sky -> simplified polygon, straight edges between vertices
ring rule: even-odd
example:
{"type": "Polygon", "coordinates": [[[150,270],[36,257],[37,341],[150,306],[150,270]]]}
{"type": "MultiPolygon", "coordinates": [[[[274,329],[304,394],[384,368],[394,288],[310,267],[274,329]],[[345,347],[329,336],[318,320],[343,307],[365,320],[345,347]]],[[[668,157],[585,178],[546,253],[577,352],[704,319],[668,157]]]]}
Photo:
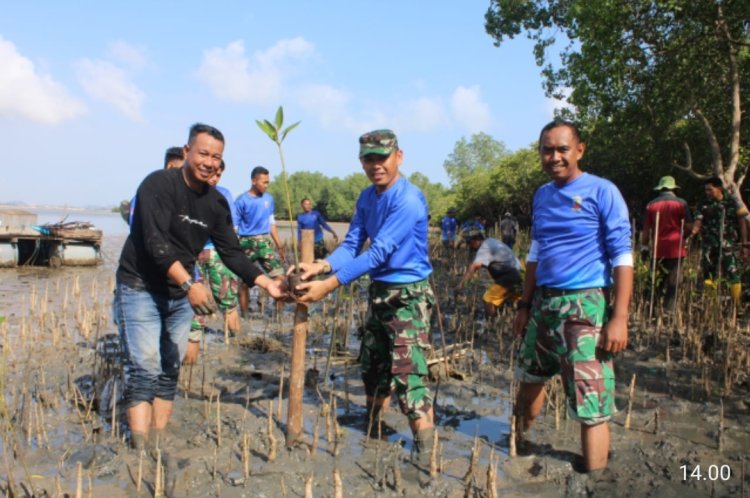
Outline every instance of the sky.
{"type": "Polygon", "coordinates": [[[534,63],[531,43],[523,36],[497,47],[483,29],[488,0],[434,1],[300,1],[153,2],[49,1],[19,2],[0,0],[0,145],[3,157],[0,202],[77,206],[113,206],[131,197],[146,174],[162,167],[165,148],[185,145],[189,127],[198,121],[220,128],[226,139],[224,185],[237,195],[250,186],[250,169],[259,164],[270,169],[272,181],[282,170],[276,146],[256,126],[255,119],[272,119],[278,106],[283,105],[287,123],[302,122],[283,142],[287,171],[318,171],[330,177],[360,172],[357,136],[378,128],[393,128],[405,153],[402,173],[422,172],[432,181],[450,185],[443,164],[460,138],[484,131],[514,150],[530,145],[561,103],[545,97],[539,68],[534,63]]]}

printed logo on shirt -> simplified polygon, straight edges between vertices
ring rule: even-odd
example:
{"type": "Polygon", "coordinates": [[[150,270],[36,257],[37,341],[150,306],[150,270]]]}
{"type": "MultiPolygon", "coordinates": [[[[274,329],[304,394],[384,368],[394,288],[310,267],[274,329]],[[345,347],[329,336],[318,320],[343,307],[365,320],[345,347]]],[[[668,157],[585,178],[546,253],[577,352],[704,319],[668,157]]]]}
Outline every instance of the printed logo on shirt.
{"type": "Polygon", "coordinates": [[[577,196],[573,196],[573,202],[572,209],[577,212],[581,210],[582,208],[582,203],[583,201],[581,197],[576,195],[577,196]]]}
{"type": "Polygon", "coordinates": [[[199,220],[196,220],[192,219],[187,215],[179,215],[181,221],[190,223],[191,224],[195,224],[200,226],[204,228],[208,228],[207,224],[199,220]]]}
{"type": "Polygon", "coordinates": [[[269,201],[264,201],[264,206],[267,210],[270,206],[270,205],[269,201]]]}

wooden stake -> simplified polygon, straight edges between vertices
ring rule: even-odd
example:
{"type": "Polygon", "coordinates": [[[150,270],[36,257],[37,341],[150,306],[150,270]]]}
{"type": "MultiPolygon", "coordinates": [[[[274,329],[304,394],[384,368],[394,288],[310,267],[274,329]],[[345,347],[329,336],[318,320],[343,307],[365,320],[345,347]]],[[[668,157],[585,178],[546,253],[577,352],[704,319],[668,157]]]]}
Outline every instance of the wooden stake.
{"type": "Polygon", "coordinates": [[[243,476],[246,484],[248,479],[250,475],[250,445],[249,436],[246,431],[243,434],[242,454],[243,472],[243,476]]]}
{"type": "Polygon", "coordinates": [[[274,435],[273,426],[273,400],[269,399],[268,406],[267,433],[268,432],[269,445],[268,462],[274,462],[276,458],[276,439],[274,435]]]}
{"type": "Polygon", "coordinates": [[[340,472],[338,466],[334,466],[333,473],[333,488],[334,486],[333,497],[336,498],[343,498],[343,487],[340,472]]]}
{"type": "Polygon", "coordinates": [[[631,378],[631,382],[630,384],[629,391],[628,406],[624,425],[625,429],[630,429],[631,423],[631,416],[634,397],[634,392],[636,381],[636,374],[634,373],[631,378]]]}
{"type": "Polygon", "coordinates": [[[283,392],[284,386],[284,374],[285,372],[283,363],[280,367],[279,384],[278,406],[277,409],[277,419],[281,421],[282,415],[283,392]]]}
{"type": "Polygon", "coordinates": [[[511,432],[509,442],[509,457],[517,457],[516,438],[516,433],[517,419],[515,415],[511,416],[511,432]]]}
{"type": "Polygon", "coordinates": [[[313,495],[312,491],[313,487],[313,475],[311,472],[305,479],[304,483],[305,493],[305,498],[313,498],[313,495]]]}
{"type": "MultiPolygon", "coordinates": [[[[308,331],[308,305],[298,303],[295,310],[290,371],[289,384],[289,393],[287,413],[287,423],[286,446],[290,449],[301,434],[303,423],[303,405],[306,339],[308,331]]],[[[314,230],[301,230],[301,243],[300,247],[301,257],[300,261],[306,263],[313,262],[314,242],[314,230]]]]}
{"type": "Polygon", "coordinates": [[[76,498],[82,498],[83,488],[82,464],[80,461],[79,461],[76,466],[76,498]]]}

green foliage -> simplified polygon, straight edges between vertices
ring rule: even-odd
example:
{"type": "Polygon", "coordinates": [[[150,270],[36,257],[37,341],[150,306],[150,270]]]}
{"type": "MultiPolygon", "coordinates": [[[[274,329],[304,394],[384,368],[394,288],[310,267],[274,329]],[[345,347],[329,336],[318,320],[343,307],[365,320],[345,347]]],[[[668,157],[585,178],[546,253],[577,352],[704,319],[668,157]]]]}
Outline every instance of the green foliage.
{"type": "Polygon", "coordinates": [[[453,181],[454,196],[446,206],[453,205],[457,208],[459,218],[465,219],[478,214],[483,215],[491,223],[497,221],[505,211],[510,211],[517,215],[529,215],[534,190],[546,180],[540,166],[538,153],[532,146],[510,153],[502,142],[497,141],[487,134],[481,133],[471,137],[469,141],[462,137],[456,144],[454,150],[443,165],[453,181]]]}
{"type": "Polygon", "coordinates": [[[588,139],[588,150],[584,167],[615,181],[631,204],[640,207],[653,195],[652,188],[659,176],[672,173],[682,185],[691,183],[689,177],[720,174],[728,181],[742,183],[748,164],[746,159],[750,144],[748,138],[740,135],[741,124],[747,127],[747,115],[740,114],[740,107],[750,104],[747,94],[740,94],[739,82],[750,81],[750,31],[747,26],[748,0],[633,0],[625,2],[606,0],[492,0],[486,16],[486,29],[498,45],[523,33],[535,42],[534,55],[543,75],[547,94],[560,98],[566,94],[576,110],[566,113],[581,124],[588,139]],[[692,151],[692,164],[688,163],[684,144],[692,151]],[[553,47],[560,52],[550,54],[553,47]]]}
{"type": "MultiPolygon", "coordinates": [[[[354,211],[355,204],[362,190],[371,185],[369,179],[362,173],[354,173],[342,179],[337,177],[328,177],[319,172],[299,171],[288,176],[287,181],[293,209],[293,218],[301,211],[300,201],[306,197],[311,199],[314,207],[329,221],[350,221],[354,211]]],[[[449,189],[441,184],[432,182],[423,174],[415,172],[407,178],[422,190],[427,200],[434,223],[439,220],[454,200],[449,189]]],[[[285,195],[284,188],[284,175],[283,173],[270,182],[268,192],[277,199],[283,199],[285,195]]],[[[286,209],[277,202],[275,216],[282,220],[287,218],[286,209]]]]}

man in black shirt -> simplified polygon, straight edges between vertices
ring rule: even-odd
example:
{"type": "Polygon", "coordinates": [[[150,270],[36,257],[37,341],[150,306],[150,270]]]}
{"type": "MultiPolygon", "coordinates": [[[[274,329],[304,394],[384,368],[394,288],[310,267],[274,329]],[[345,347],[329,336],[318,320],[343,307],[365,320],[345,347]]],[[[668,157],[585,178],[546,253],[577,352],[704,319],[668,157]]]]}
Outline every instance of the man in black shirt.
{"type": "Polygon", "coordinates": [[[238,243],[226,198],[206,183],[220,166],[224,148],[224,136],[215,128],[201,123],[191,126],[188,142],[184,147],[185,161],[181,169],[159,170],[148,175],[138,188],[136,205],[130,233],[124,245],[116,275],[117,282],[112,311],[118,326],[126,358],[124,399],[133,447],[144,449],[150,431],[157,440],[164,429],[171,415],[181,360],[184,355],[193,312],[208,314],[215,308],[210,292],[202,283],[192,282],[195,260],[210,236],[225,265],[250,286],[257,285],[277,299],[285,296],[284,283],[268,278],[246,258],[238,243]]]}

